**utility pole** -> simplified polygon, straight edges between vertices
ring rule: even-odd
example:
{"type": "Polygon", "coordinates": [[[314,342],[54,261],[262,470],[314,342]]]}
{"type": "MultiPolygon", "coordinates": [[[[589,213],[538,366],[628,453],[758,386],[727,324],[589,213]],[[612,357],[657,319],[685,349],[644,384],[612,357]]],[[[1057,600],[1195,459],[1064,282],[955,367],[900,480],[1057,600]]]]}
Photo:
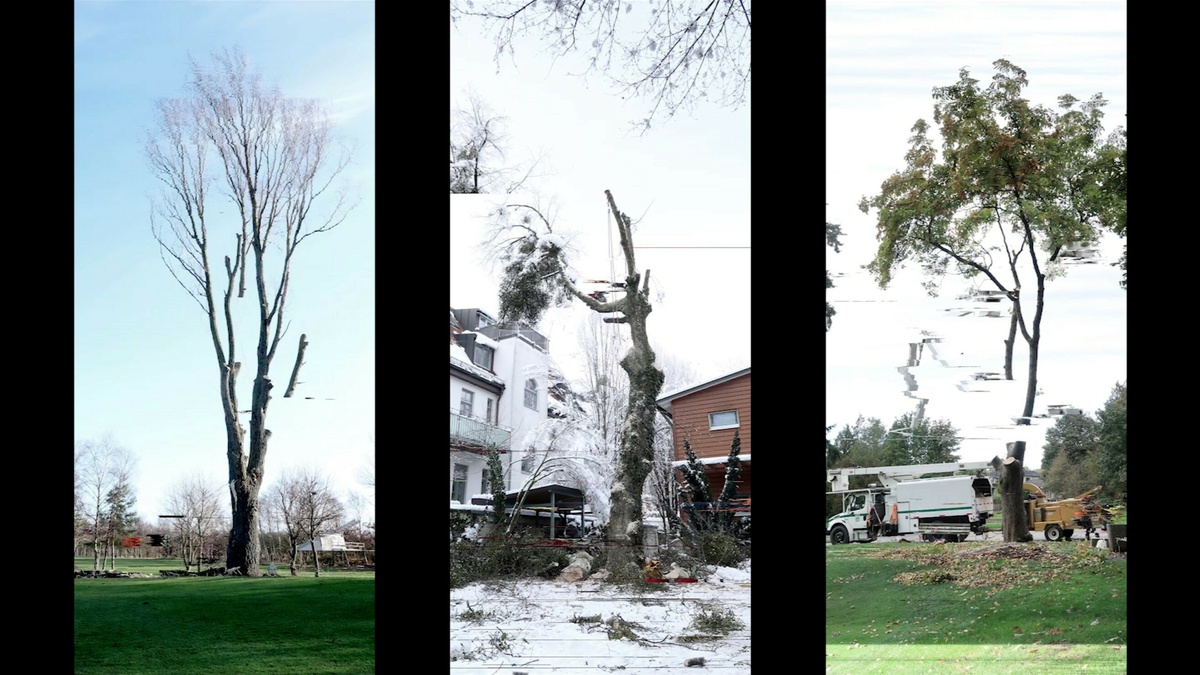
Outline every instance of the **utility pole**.
{"type": "Polygon", "coordinates": [[[317,533],[315,528],[316,490],[310,493],[310,533],[311,537],[310,544],[312,551],[314,560],[315,574],[316,578],[320,576],[320,566],[317,548],[317,533]]]}

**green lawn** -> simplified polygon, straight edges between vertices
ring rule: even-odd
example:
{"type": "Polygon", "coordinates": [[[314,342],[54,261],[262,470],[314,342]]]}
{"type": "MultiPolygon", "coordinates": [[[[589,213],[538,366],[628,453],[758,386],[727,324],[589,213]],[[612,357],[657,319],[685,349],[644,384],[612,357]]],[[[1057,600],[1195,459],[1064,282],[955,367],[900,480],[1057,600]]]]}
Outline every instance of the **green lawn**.
{"type": "MultiPolygon", "coordinates": [[[[75,580],[74,625],[75,675],[94,673],[133,675],[237,673],[244,675],[323,673],[333,675],[360,675],[374,672],[374,572],[324,572],[316,579],[310,570],[298,577],[287,576],[286,567],[281,578],[218,577],[75,580]]],[[[160,569],[183,569],[179,560],[131,559],[117,562],[117,570],[156,573],[160,569]]],[[[91,560],[77,559],[76,568],[91,569],[91,560]]]]}
{"type": "Polygon", "coordinates": [[[826,548],[826,673],[1057,673],[1061,672],[1122,673],[1126,671],[1126,561],[1081,542],[969,543],[943,545],[904,543],[835,546],[826,548]]]}

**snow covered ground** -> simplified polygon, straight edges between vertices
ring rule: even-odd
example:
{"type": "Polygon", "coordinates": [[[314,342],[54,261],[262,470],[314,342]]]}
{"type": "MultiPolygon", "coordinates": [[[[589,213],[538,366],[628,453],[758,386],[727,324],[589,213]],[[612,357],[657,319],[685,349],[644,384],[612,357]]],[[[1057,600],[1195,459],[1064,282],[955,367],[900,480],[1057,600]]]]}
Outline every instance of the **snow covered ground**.
{"type": "Polygon", "coordinates": [[[750,561],[736,568],[719,567],[695,583],[666,583],[639,593],[629,588],[591,580],[572,583],[550,580],[500,584],[475,584],[450,591],[450,672],[455,673],[484,673],[496,675],[547,673],[611,672],[695,673],[696,659],[704,659],[703,665],[727,673],[750,673],[750,561]],[[720,616],[727,612],[745,627],[711,639],[695,640],[702,634],[693,624],[694,618],[720,616]],[[623,623],[637,638],[610,639],[609,631],[623,623]]]}

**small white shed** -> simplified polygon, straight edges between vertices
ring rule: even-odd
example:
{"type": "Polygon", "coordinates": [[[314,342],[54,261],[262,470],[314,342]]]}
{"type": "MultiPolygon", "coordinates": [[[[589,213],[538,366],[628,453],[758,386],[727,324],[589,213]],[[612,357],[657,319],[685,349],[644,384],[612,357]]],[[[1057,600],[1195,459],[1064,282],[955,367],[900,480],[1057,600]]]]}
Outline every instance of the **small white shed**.
{"type": "MultiPolygon", "coordinates": [[[[345,551],[349,550],[342,534],[319,534],[316,539],[316,550],[320,552],[341,551],[345,551]]],[[[313,550],[313,541],[301,543],[297,547],[297,551],[310,552],[313,550]]]]}

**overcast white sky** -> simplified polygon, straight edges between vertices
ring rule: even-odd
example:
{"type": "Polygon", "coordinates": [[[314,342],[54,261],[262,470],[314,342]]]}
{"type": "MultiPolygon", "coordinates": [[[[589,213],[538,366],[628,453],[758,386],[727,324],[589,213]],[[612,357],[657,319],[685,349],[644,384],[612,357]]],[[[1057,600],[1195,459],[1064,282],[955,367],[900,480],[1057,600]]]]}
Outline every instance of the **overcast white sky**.
{"type": "MultiPolygon", "coordinates": [[[[826,423],[841,427],[861,416],[880,418],[887,426],[899,415],[916,410],[917,399],[905,396],[905,382],[896,368],[905,364],[910,338],[924,329],[946,337],[940,350],[951,367],[939,365],[927,354],[916,374],[920,396],[929,398],[926,417],[949,419],[964,437],[963,460],[989,460],[1013,440],[1027,441],[1027,466],[1039,468],[1045,424],[1018,432],[1007,423],[1021,412],[1025,385],[1023,349],[1019,338],[1014,383],[988,382],[989,392],[963,392],[956,386],[968,372],[1001,370],[1007,319],[951,318],[945,309],[957,306],[962,283],[951,279],[937,299],[925,295],[915,270],[897,277],[889,291],[878,291],[862,267],[874,254],[874,216],[857,211],[859,198],[877,192],[882,181],[901,167],[914,121],[932,118],[932,88],[955,83],[963,66],[985,84],[994,73],[991,63],[1001,57],[1026,70],[1030,85],[1024,94],[1034,102],[1053,107],[1059,95],[1069,93],[1083,100],[1098,92],[1106,97],[1106,131],[1126,123],[1126,19],[1124,2],[835,2],[826,4],[826,220],[842,226],[844,246],[840,254],[827,253],[827,267],[840,277],[828,294],[838,313],[826,341],[826,423]]],[[[1093,415],[1104,403],[1115,384],[1126,380],[1126,295],[1119,287],[1120,270],[1108,264],[1120,256],[1121,240],[1104,242],[1102,264],[1074,266],[1066,277],[1049,282],[1045,310],[1036,413],[1046,412],[1046,404],[1071,404],[1093,415]]]]}
{"type": "MultiPolygon", "coordinates": [[[[634,232],[638,270],[649,270],[655,303],[647,328],[658,351],[691,363],[702,377],[715,376],[750,364],[750,103],[735,111],[710,106],[654,127],[647,135],[628,134],[628,121],[645,115],[639,102],[625,102],[595,77],[588,80],[568,74],[581,69],[568,59],[552,64],[536,43],[517,42],[515,61],[505,59],[498,73],[492,58],[495,48],[475,23],[451,27],[451,107],[465,102],[464,92],[472,88],[496,113],[509,119],[510,158],[515,163],[543,153],[542,176],[532,183],[542,201],[555,203],[559,231],[575,232],[577,245],[586,253],[575,264],[585,278],[610,279],[613,264],[619,276],[624,268],[613,228],[614,259],[609,256],[609,226],[604,190],[611,190],[619,207],[637,221],[634,232]]],[[[498,275],[483,265],[476,247],[485,234],[478,216],[494,201],[489,196],[457,195],[451,197],[450,240],[450,305],[497,312],[498,275]]],[[[551,338],[552,357],[572,376],[577,329],[587,310],[581,307],[550,312],[539,328],[551,338]]]]}

